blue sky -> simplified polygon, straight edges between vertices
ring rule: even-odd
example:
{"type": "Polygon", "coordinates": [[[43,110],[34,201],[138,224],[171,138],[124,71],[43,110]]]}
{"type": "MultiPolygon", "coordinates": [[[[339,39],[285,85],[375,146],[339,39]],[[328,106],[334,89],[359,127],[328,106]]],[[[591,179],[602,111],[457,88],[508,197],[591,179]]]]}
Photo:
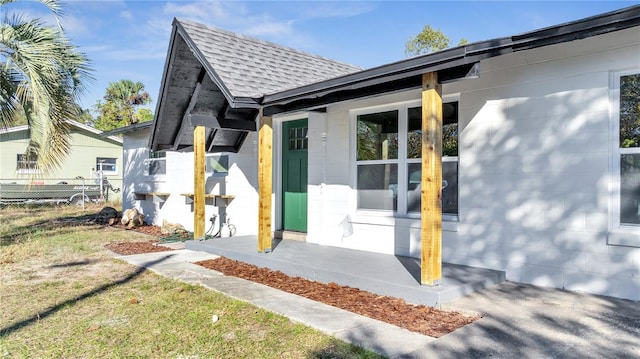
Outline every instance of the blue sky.
{"type": "MultiPolygon", "coordinates": [[[[102,99],[109,82],[127,79],[142,82],[155,102],[150,107],[154,109],[169,43],[172,19],[176,17],[188,19],[288,46],[336,60],[368,68],[404,59],[405,42],[428,24],[449,36],[453,46],[463,37],[471,42],[507,36],[586,17],[637,4],[629,1],[349,1],[127,1],[106,0],[99,1],[66,0],[62,22],[68,36],[92,61],[95,79],[84,96],[80,100],[82,107],[92,109],[94,104],[102,99]]],[[[23,1],[12,6],[32,16],[51,18],[44,7],[32,1],[23,1]]]]}

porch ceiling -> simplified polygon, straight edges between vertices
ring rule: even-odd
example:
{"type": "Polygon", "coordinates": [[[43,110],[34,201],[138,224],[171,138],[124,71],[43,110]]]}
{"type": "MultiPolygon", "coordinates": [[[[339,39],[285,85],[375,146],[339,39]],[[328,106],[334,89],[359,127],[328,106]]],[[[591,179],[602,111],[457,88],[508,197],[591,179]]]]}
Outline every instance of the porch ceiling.
{"type": "Polygon", "coordinates": [[[155,151],[171,150],[176,151],[193,151],[193,126],[202,125],[206,126],[206,152],[237,152],[241,146],[249,131],[255,131],[255,119],[258,113],[258,108],[232,108],[220,87],[213,81],[210,72],[201,62],[190,48],[184,38],[174,28],[173,40],[169,50],[168,65],[165,71],[161,96],[152,132],[150,147],[155,151]]]}

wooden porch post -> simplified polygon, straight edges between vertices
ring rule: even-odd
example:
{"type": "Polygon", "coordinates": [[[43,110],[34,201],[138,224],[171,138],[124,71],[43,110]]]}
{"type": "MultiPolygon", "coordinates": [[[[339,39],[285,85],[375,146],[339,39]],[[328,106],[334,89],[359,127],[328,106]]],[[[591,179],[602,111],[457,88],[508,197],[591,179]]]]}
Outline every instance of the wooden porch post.
{"type": "Polygon", "coordinates": [[[443,121],[442,106],[442,88],[438,81],[436,72],[423,74],[422,81],[422,141],[421,202],[421,285],[438,285],[442,277],[441,270],[442,266],[441,249],[442,233],[441,229],[442,215],[441,209],[442,171],[441,161],[442,153],[442,125],[443,121]]]}
{"type": "Polygon", "coordinates": [[[194,239],[204,239],[205,235],[205,126],[196,126],[194,129],[194,200],[193,204],[194,208],[194,239]]]}
{"type": "Polygon", "coordinates": [[[258,155],[258,182],[259,188],[258,249],[259,252],[269,252],[272,248],[272,231],[271,224],[272,220],[271,216],[272,208],[272,144],[273,140],[272,121],[271,117],[262,116],[262,110],[260,113],[258,155]]]}

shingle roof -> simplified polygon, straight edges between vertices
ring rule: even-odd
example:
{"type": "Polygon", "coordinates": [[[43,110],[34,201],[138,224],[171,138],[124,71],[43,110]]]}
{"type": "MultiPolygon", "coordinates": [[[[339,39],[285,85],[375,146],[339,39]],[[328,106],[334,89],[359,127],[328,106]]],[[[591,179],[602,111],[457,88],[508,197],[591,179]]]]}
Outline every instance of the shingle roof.
{"type": "Polygon", "coordinates": [[[362,70],[362,68],[342,63],[283,46],[182,19],[176,19],[176,23],[184,29],[188,38],[193,42],[233,97],[240,97],[259,98],[266,95],[337,77],[362,70]]]}

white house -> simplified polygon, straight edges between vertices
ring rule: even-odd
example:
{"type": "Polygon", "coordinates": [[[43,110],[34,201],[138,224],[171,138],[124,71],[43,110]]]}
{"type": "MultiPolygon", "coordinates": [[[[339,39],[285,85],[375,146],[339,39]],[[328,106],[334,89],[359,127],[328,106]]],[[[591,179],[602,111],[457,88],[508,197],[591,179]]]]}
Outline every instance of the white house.
{"type": "Polygon", "coordinates": [[[474,43],[366,70],[187,21],[175,20],[154,125],[128,129],[124,137],[125,164],[124,207],[141,207],[150,222],[159,223],[164,219],[194,229],[199,210],[191,203],[198,186],[192,150],[199,150],[199,126],[204,130],[202,145],[207,152],[206,194],[235,196],[226,207],[206,206],[204,219],[222,211],[237,228],[237,234],[256,235],[277,230],[304,234],[307,242],[420,258],[440,248],[442,261],[505,271],[508,280],[640,300],[640,5],[518,35],[474,43]],[[437,123],[433,151],[444,141],[441,162],[424,159],[431,146],[421,129],[437,123]],[[434,241],[425,244],[425,230],[437,229],[434,241]],[[437,199],[441,192],[442,203],[421,205],[421,198],[437,199]]]}

